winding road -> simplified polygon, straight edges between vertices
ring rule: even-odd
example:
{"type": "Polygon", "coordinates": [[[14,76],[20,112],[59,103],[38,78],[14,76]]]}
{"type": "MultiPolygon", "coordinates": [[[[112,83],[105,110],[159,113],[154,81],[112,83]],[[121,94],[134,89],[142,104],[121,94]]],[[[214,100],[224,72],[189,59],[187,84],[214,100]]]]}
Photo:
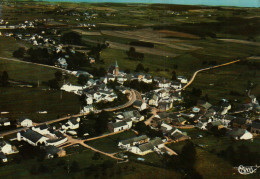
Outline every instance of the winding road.
{"type": "Polygon", "coordinates": [[[210,70],[216,68],[218,68],[224,66],[230,65],[238,62],[242,60],[235,60],[233,61],[219,65],[218,65],[211,67],[205,68],[198,70],[195,72],[194,73],[192,77],[188,83],[183,87],[181,89],[175,90],[178,91],[186,89],[189,85],[191,85],[198,73],[204,71],[210,70]]]}

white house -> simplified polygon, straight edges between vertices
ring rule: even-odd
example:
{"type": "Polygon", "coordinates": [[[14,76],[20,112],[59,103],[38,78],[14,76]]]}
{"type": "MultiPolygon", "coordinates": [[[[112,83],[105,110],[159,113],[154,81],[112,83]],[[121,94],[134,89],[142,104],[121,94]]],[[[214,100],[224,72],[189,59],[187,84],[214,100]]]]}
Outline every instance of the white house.
{"type": "Polygon", "coordinates": [[[188,83],[188,79],[186,77],[182,76],[177,76],[177,80],[181,81],[179,82],[186,84],[184,83],[188,83]]]}
{"type": "Polygon", "coordinates": [[[94,109],[93,105],[87,105],[86,107],[85,105],[81,111],[81,113],[88,113],[92,111],[94,111],[94,109]]]}
{"type": "Polygon", "coordinates": [[[253,138],[253,136],[250,132],[245,129],[237,128],[233,128],[235,129],[232,129],[229,133],[230,136],[237,140],[248,140],[253,138]]]}
{"type": "Polygon", "coordinates": [[[11,125],[10,120],[7,118],[0,118],[0,126],[7,126],[11,125]]]}
{"type": "Polygon", "coordinates": [[[118,144],[118,147],[122,149],[128,149],[133,146],[138,145],[149,142],[150,138],[149,139],[146,135],[142,135],[137,137],[136,137],[120,141],[118,144]]]}
{"type": "Polygon", "coordinates": [[[20,132],[17,133],[17,140],[20,141],[22,140],[25,141],[34,146],[43,145],[45,145],[47,140],[48,140],[48,138],[44,136],[37,132],[30,129],[28,129],[28,130],[20,132]]]}
{"type": "Polygon", "coordinates": [[[59,66],[64,69],[67,69],[68,65],[66,59],[61,57],[60,58],[59,57],[57,61],[59,66]]]}
{"type": "Polygon", "coordinates": [[[31,120],[27,118],[24,117],[20,118],[17,120],[17,124],[23,127],[29,127],[33,126],[32,120],[31,120]]]}
{"type": "Polygon", "coordinates": [[[66,124],[62,125],[62,129],[68,130],[69,129],[73,130],[79,128],[80,117],[79,119],[79,117],[77,118],[73,117],[71,118],[70,118],[66,124]]]}
{"type": "Polygon", "coordinates": [[[145,155],[154,151],[161,153],[160,151],[163,147],[164,149],[164,144],[160,138],[158,137],[157,137],[153,139],[148,142],[141,145],[133,146],[128,149],[128,151],[139,155],[145,155]]]}
{"type": "Polygon", "coordinates": [[[48,127],[46,124],[44,124],[39,126],[33,127],[32,126],[32,130],[41,134],[42,135],[50,134],[48,127]]]}
{"type": "Polygon", "coordinates": [[[112,132],[118,132],[122,130],[126,130],[131,128],[132,126],[132,120],[126,119],[128,120],[125,120],[113,123],[108,123],[108,129],[112,132]]]}
{"type": "Polygon", "coordinates": [[[12,145],[1,139],[0,142],[0,152],[4,153],[2,154],[8,154],[6,155],[14,153],[14,151],[12,147],[12,145]]]}
{"type": "Polygon", "coordinates": [[[69,84],[65,84],[61,87],[61,91],[62,90],[69,92],[72,92],[78,95],[81,93],[79,92],[83,90],[83,87],[81,86],[76,86],[69,84]]]}

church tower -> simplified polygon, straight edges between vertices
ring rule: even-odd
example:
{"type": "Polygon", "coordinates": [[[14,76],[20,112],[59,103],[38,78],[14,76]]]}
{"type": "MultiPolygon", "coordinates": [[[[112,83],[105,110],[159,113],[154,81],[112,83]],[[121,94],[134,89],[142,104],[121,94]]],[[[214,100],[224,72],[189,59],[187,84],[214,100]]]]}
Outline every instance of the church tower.
{"type": "Polygon", "coordinates": [[[118,76],[119,72],[119,67],[117,63],[117,60],[115,64],[114,75],[117,76],[118,76]]]}

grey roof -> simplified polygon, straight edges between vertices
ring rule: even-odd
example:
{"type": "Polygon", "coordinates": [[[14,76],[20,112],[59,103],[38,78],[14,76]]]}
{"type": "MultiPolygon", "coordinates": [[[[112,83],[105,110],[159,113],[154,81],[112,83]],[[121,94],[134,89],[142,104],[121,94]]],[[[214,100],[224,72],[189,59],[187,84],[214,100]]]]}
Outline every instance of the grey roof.
{"type": "Polygon", "coordinates": [[[147,139],[149,138],[145,135],[142,135],[140,136],[128,139],[121,141],[121,143],[125,145],[131,143],[136,142],[147,139]]]}
{"type": "Polygon", "coordinates": [[[229,130],[229,135],[233,137],[233,138],[240,137],[247,131],[244,129],[239,128],[236,128],[232,129],[230,132],[229,130]]]}
{"type": "Polygon", "coordinates": [[[43,135],[41,135],[41,134],[30,129],[29,129],[25,131],[23,131],[21,132],[21,136],[22,136],[35,143],[43,137],[43,135]]]}
{"type": "Polygon", "coordinates": [[[137,100],[132,104],[135,106],[139,106],[139,108],[142,104],[142,101],[141,100],[137,100]]]}
{"type": "Polygon", "coordinates": [[[163,143],[161,138],[157,137],[153,139],[148,143],[150,143],[154,146],[157,146],[163,143]]]}
{"type": "Polygon", "coordinates": [[[147,143],[140,145],[139,148],[142,152],[150,150],[151,150],[155,147],[150,143],[147,143]]]}
{"type": "Polygon", "coordinates": [[[211,122],[212,124],[212,126],[218,126],[223,125],[221,121],[215,121],[211,122]]]}
{"type": "Polygon", "coordinates": [[[35,128],[40,128],[41,130],[48,129],[48,125],[47,124],[43,124],[43,125],[38,126],[35,128]]]}
{"type": "Polygon", "coordinates": [[[78,124],[77,118],[75,117],[73,117],[68,120],[74,125],[78,124]]]}
{"type": "Polygon", "coordinates": [[[136,110],[132,110],[134,111],[126,111],[121,114],[126,118],[139,117],[141,117],[141,114],[136,110]]]}
{"type": "Polygon", "coordinates": [[[121,122],[112,123],[112,126],[115,128],[121,127],[126,125],[128,124],[124,121],[119,121],[121,122]]]}

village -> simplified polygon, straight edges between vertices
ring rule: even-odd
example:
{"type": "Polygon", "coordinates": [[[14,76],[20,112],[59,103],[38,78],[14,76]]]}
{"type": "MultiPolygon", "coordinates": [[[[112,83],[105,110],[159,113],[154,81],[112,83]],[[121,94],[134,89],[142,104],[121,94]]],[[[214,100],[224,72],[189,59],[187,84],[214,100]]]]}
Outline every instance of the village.
{"type": "MultiPolygon", "coordinates": [[[[142,131],[136,131],[138,125],[144,124],[157,132],[157,137],[151,138],[145,134],[136,137],[118,141],[118,148],[124,151],[128,151],[138,155],[145,155],[151,152],[155,152],[159,154],[177,155],[178,154],[164,145],[174,142],[178,142],[192,139],[181,129],[190,128],[197,128],[201,130],[210,130],[221,131],[235,140],[251,140],[260,133],[259,111],[260,107],[254,95],[250,95],[251,102],[240,106],[230,112],[232,108],[231,104],[225,99],[215,106],[204,100],[198,100],[196,105],[191,108],[187,109],[181,106],[183,100],[181,89],[188,83],[188,79],[182,76],[178,76],[176,81],[172,81],[161,78],[151,77],[151,75],[139,73],[135,74],[126,74],[120,71],[117,62],[109,68],[106,76],[95,80],[92,78],[88,80],[84,86],[76,86],[69,84],[65,84],[60,88],[62,90],[80,95],[85,95],[86,106],[84,106],[77,117],[70,117],[58,126],[53,123],[49,125],[48,122],[41,124],[34,123],[32,119],[24,117],[17,119],[16,125],[23,128],[17,128],[16,137],[9,140],[24,141],[33,146],[39,146],[46,151],[46,158],[53,158],[55,155],[61,157],[66,155],[66,146],[70,146],[74,142],[71,142],[71,138],[75,138],[76,140],[88,140],[88,130],[84,134],[84,139],[77,138],[77,130],[80,126],[80,120],[88,120],[82,117],[92,113],[100,113],[101,109],[95,109],[94,104],[102,101],[111,102],[115,100],[117,96],[113,89],[107,86],[108,82],[117,81],[118,86],[115,87],[123,94],[128,96],[130,102],[133,97],[130,88],[123,86],[124,81],[135,80],[150,84],[156,82],[156,89],[142,94],[138,93],[131,105],[133,106],[131,110],[121,110],[117,111],[117,107],[110,109],[102,109],[113,113],[114,119],[106,124],[109,134],[116,134],[128,130],[134,130],[137,134],[142,131]],[[253,113],[258,114],[254,119],[241,115],[242,114],[253,113]]],[[[8,155],[19,152],[16,146],[9,145],[9,141],[2,139],[1,146],[1,159],[3,163],[8,161],[8,155]]],[[[9,118],[1,118],[0,123],[2,127],[11,125],[9,118]]],[[[128,157],[124,156],[124,160],[128,157]]],[[[6,135],[3,132],[2,136],[6,135]]]]}
{"type": "Polygon", "coordinates": [[[96,178],[120,176],[131,173],[141,173],[140,178],[153,175],[162,172],[167,179],[165,172],[173,172],[196,179],[200,172],[208,178],[214,178],[209,172],[223,165],[219,177],[223,171],[235,177],[239,165],[257,165],[260,125],[260,116],[258,66],[258,37],[250,34],[237,34],[227,28],[223,22],[235,23],[243,12],[253,28],[255,24],[254,9],[240,9],[175,6],[168,7],[148,5],[96,4],[69,4],[51,3],[43,6],[44,2],[35,3],[35,11],[28,2],[10,3],[4,2],[6,8],[5,15],[0,17],[0,46],[8,52],[0,51],[0,98],[2,104],[0,108],[0,168],[29,165],[19,177],[42,175],[47,178],[57,172],[65,176],[85,177],[96,178]],[[16,6],[29,15],[20,17],[16,6]],[[211,29],[218,29],[222,23],[225,30],[219,32],[211,29]],[[231,13],[235,19],[227,18],[231,13]],[[207,174],[205,167],[210,168],[207,174]]]}

